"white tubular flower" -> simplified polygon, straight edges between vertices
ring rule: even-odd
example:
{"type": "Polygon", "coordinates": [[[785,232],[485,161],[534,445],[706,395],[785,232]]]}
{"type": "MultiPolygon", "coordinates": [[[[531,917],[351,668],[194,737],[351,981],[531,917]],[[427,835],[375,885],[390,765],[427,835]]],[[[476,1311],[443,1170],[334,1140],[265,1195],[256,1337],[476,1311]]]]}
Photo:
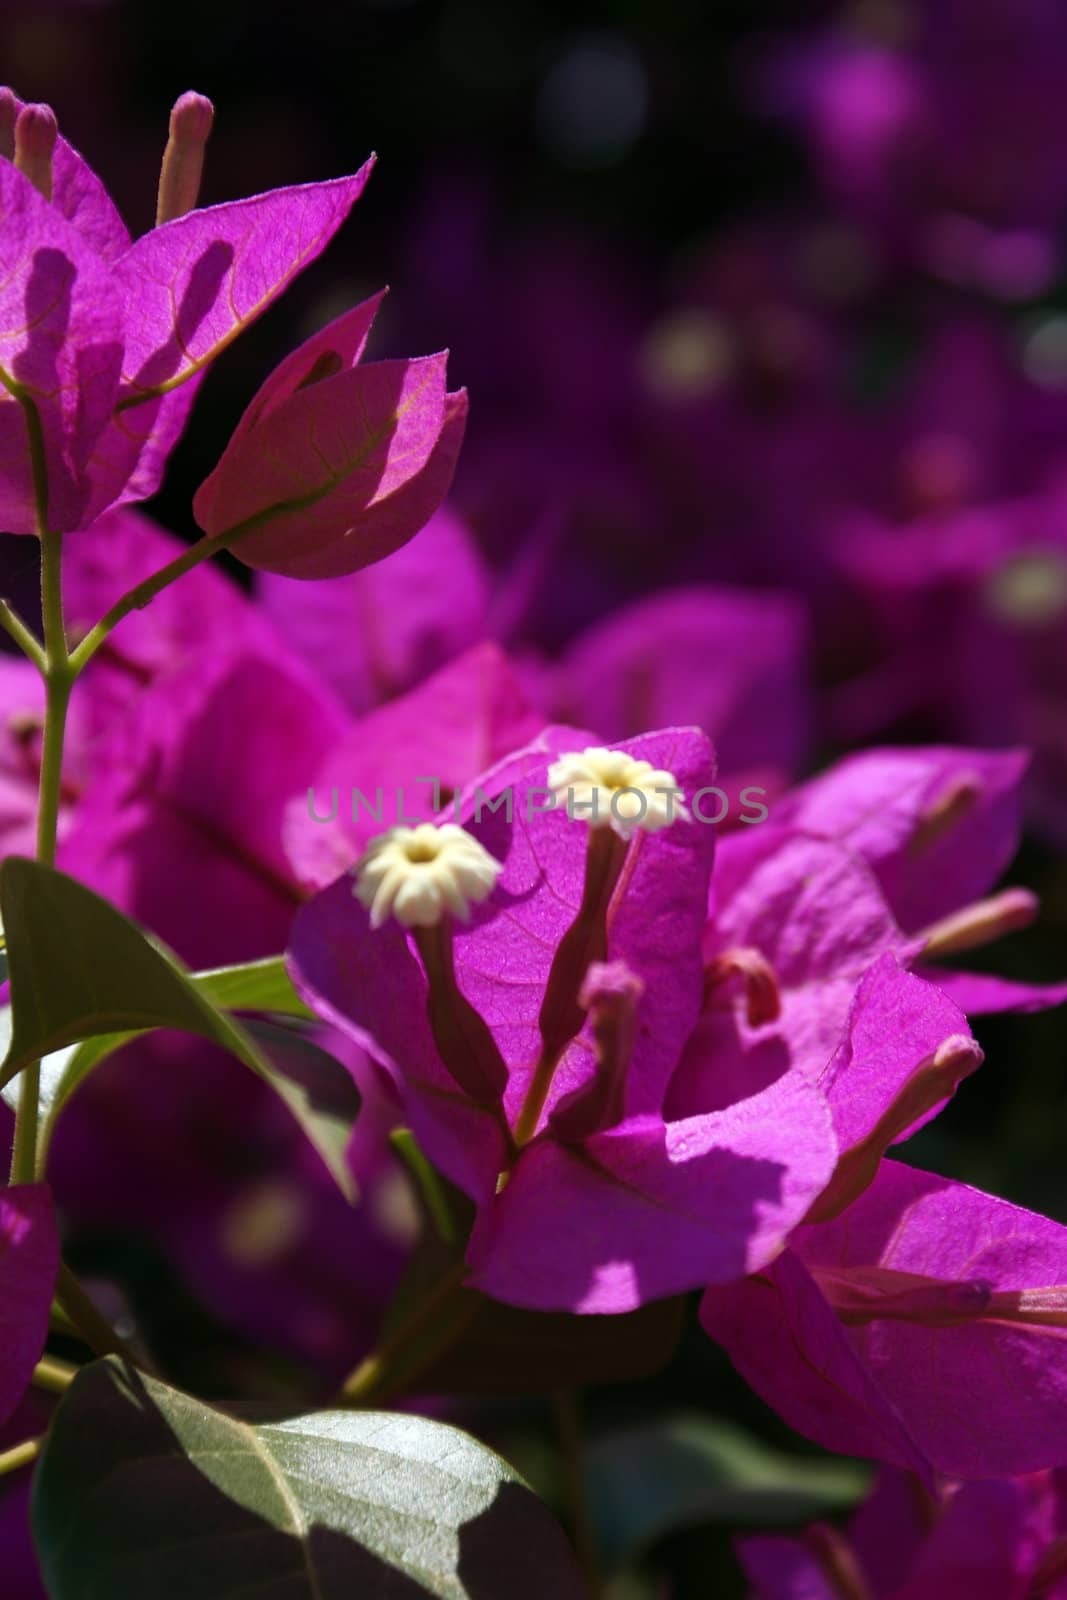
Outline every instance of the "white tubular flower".
{"type": "Polygon", "coordinates": [[[559,803],[563,803],[571,820],[585,820],[591,828],[609,828],[627,841],[637,829],[656,833],[679,819],[688,820],[689,814],[682,802],[682,793],[673,775],[625,752],[590,746],[583,751],[563,754],[549,767],[547,783],[559,803]]]}
{"type": "Polygon", "coordinates": [[[370,913],[371,928],[379,928],[391,915],[405,927],[427,928],[439,924],[447,911],[467,922],[472,904],[484,902],[492,892],[503,868],[471,834],[455,824],[422,823],[413,828],[398,826],[372,840],[354,870],[356,881],[353,893],[370,913]]]}

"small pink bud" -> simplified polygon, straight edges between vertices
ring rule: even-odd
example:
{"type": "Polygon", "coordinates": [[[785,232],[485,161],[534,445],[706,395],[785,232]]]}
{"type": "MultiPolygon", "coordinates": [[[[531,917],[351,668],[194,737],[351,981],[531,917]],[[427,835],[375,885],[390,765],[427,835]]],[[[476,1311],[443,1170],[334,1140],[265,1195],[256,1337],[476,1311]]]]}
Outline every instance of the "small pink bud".
{"type": "Polygon", "coordinates": [[[10,161],[14,160],[15,146],[14,130],[18,112],[18,100],[9,88],[3,86],[0,90],[0,156],[10,161]]]}
{"type": "Polygon", "coordinates": [[[157,202],[157,226],[187,214],[197,206],[202,174],[205,148],[212,129],[215,108],[209,99],[193,91],[188,91],[176,101],[170,116],[169,137],[162,163],[157,202]]]}
{"type": "Polygon", "coordinates": [[[42,104],[30,104],[23,107],[16,118],[14,131],[15,167],[23,173],[46,200],[52,201],[52,160],[58,129],[55,115],[51,108],[42,104]]]}

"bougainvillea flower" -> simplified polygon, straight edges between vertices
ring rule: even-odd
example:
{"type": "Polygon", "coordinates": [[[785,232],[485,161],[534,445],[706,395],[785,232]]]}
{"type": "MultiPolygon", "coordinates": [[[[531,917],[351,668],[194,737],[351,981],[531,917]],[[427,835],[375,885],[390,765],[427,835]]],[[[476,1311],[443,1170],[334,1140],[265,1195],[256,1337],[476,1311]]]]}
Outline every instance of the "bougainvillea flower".
{"type": "Polygon", "coordinates": [[[48,1332],[52,1298],[59,1261],[59,1248],[50,1192],[44,1185],[26,1185],[0,1189],[0,1424],[6,1421],[22,1398],[44,1347],[48,1332]]]}
{"type": "Polygon", "coordinates": [[[1021,805],[1019,787],[1025,763],[1021,754],[932,749],[881,750],[851,757],[772,805],[770,821],[724,835],[717,851],[704,947],[709,977],[701,1023],[671,1086],[668,1108],[696,1097],[706,1105],[773,1081],[789,1064],[816,1078],[835,1049],[865,973],[883,955],[926,976],[968,1013],[1038,1009],[1067,999],[1067,984],[1032,985],[953,970],[940,962],[1033,921],[1039,906],[1030,891],[1010,889],[982,898],[1016,849],[1021,805]]]}
{"type": "Polygon", "coordinates": [[[807,644],[803,610],[787,596],[725,589],[694,588],[668,591],[627,606],[579,635],[560,662],[554,708],[561,719],[593,728],[609,742],[632,736],[648,726],[691,725],[701,726],[714,741],[721,772],[731,777],[750,776],[756,784],[764,768],[790,777],[804,761],[809,726],[807,644]]]}
{"type": "MultiPolygon", "coordinates": [[[[476,1201],[480,1210],[468,1251],[471,1281],[496,1297],[529,1307],[615,1313],[703,1281],[730,1279],[773,1257],[832,1174],[835,1150],[826,1103],[799,1073],[789,1073],[767,1089],[707,1115],[696,1105],[667,1123],[662,1110],[665,1089],[700,1012],[704,979],[700,951],[714,830],[678,815],[672,825],[625,840],[610,828],[589,828],[563,805],[544,810],[554,758],[567,751],[574,734],[550,729],[535,745],[503,761],[462,803],[466,826],[503,870],[493,895],[454,928],[454,969],[460,988],[441,983],[451,961],[422,929],[414,939],[393,922],[375,930],[344,876],[299,913],[289,951],[294,978],[317,1012],[355,1037],[393,1077],[412,1128],[429,1157],[476,1201]],[[489,816],[478,803],[477,790],[500,803],[489,816]],[[456,1057],[455,1027],[471,1042],[456,1057]],[[451,994],[451,1020],[442,1014],[442,997],[451,994]]],[[[670,775],[687,798],[711,784],[714,772],[706,740],[693,730],[667,730],[623,745],[630,770],[670,775]]]]}
{"type": "Polygon", "coordinates": [[[1028,762],[1023,750],[994,751],[928,746],[872,749],[847,758],[777,801],[772,821],[836,840],[870,865],[900,926],[913,933],[986,893],[1008,867],[1018,847],[1022,821],[1022,785],[1028,762]]]}
{"type": "MultiPolygon", "coordinates": [[[[988,894],[1016,853],[1021,835],[1027,756],[1022,750],[994,751],[932,746],[921,748],[875,749],[850,757],[781,799],[773,810],[773,821],[834,839],[869,865],[898,924],[923,943],[921,961],[939,960],[983,945],[1032,921],[1039,910],[1036,897],[1022,889],[988,894]]],[[[938,965],[929,967],[928,976],[950,991],[967,1012],[1037,1009],[1067,1000],[1067,984],[1014,984],[992,975],[955,972],[938,965]]]]}
{"type": "Polygon", "coordinates": [[[743,1284],[709,1290],[700,1309],[705,1330],[726,1347],[740,1373],[791,1425],[836,1451],[875,1457],[922,1473],[966,1477],[1009,1476],[1067,1463],[1066,1396],[1062,1350],[1067,1307],[1067,1228],[951,1180],[885,1161],[872,1185],[837,1218],[796,1230],[789,1248],[773,1265],[743,1284]]]}
{"type": "Polygon", "coordinates": [[[372,836],[396,824],[431,820],[439,809],[507,754],[526,745],[542,728],[545,718],[528,704],[501,649],[488,641],[462,654],[418,686],[354,721],[345,735],[329,746],[315,769],[308,772],[309,786],[287,809],[283,831],[287,855],[302,884],[321,889],[354,862],[372,836]]]}
{"type": "Polygon", "coordinates": [[[148,497],[158,486],[167,456],[182,429],[197,382],[211,362],[323,250],[363,190],[371,164],[352,177],[290,188],[179,215],[132,243],[96,175],[68,145],[58,140],[51,158],[51,201],[9,160],[0,159],[0,201],[6,221],[3,232],[0,367],[5,395],[0,407],[0,523],[11,532],[39,531],[25,408],[37,410],[48,477],[48,522],[58,532],[85,527],[109,505],[148,497]]]}
{"type": "Polygon", "coordinates": [[[720,1104],[773,1081],[791,1066],[813,1080],[823,1071],[841,1037],[864,975],[884,954],[906,964],[921,948],[899,929],[869,868],[837,842],[767,823],[726,834],[719,842],[703,944],[707,975],[700,1025],[671,1085],[667,1104],[672,1113],[676,1103],[720,1104]]]}
{"type": "Polygon", "coordinates": [[[261,574],[256,584],[261,606],[276,628],[338,692],[352,713],[359,714],[412,688],[463,651],[485,638],[490,578],[464,522],[446,505],[433,515],[414,542],[395,551],[389,560],[343,577],[317,582],[261,574]]]}
{"type": "Polygon", "coordinates": [[[1023,1595],[1059,1597],[1066,1572],[1064,1537],[1066,1530],[1063,1472],[1041,1472],[1022,1478],[948,1484],[939,1496],[928,1494],[912,1475],[886,1467],[845,1532],[826,1524],[813,1525],[798,1536],[758,1536],[737,1541],[739,1558],[758,1600],[839,1600],[843,1594],[876,1595],[882,1600],[1014,1600],[1023,1595]]]}
{"type": "Polygon", "coordinates": [[[382,559],[412,538],[438,508],[450,485],[466,422],[467,392],[446,393],[447,352],[423,358],[359,364],[381,295],[342,315],[289,355],[273,372],[250,403],[218,465],[197,491],[193,510],[200,527],[212,537],[236,528],[235,552],[247,565],[286,576],[309,579],[343,576],[382,559]]]}

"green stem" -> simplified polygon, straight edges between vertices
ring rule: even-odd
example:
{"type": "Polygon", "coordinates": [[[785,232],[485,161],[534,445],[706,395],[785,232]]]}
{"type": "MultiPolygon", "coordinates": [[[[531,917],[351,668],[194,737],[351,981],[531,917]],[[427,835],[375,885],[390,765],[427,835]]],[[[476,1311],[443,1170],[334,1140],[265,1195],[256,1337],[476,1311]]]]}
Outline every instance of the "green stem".
{"type": "MultiPolygon", "coordinates": [[[[44,638],[45,723],[40,772],[37,829],[37,860],[45,865],[54,866],[61,790],[63,752],[67,711],[73,682],[63,615],[61,581],[61,536],[49,530],[44,522],[44,502],[39,496],[42,610],[44,638]]],[[[40,1065],[38,1061],[25,1068],[21,1077],[12,1156],[11,1184],[29,1184],[35,1181],[40,1089],[40,1065]]]]}
{"type": "Polygon", "coordinates": [[[276,503],[246,518],[219,534],[202,538],[123,596],[88,633],[70,655],[70,665],[76,678],[104,643],[111,632],[132,610],[143,609],[161,591],[189,571],[224,550],[232,548],[238,541],[280,517],[307,509],[317,503],[332,485],[327,485],[300,496],[276,503]]]}
{"type": "Polygon", "coordinates": [[[25,655],[31,659],[43,676],[45,669],[45,654],[40,642],[13,609],[7,600],[0,600],[0,624],[15,642],[25,655]]]}
{"type": "Polygon", "coordinates": [[[44,1443],[44,1436],[29,1439],[10,1449],[0,1453],[0,1476],[16,1471],[33,1462],[39,1455],[44,1443]]]}
{"type": "Polygon", "coordinates": [[[70,665],[75,677],[79,675],[117,625],[134,610],[143,609],[160,592],[186,573],[224,549],[235,538],[236,530],[228,530],[224,534],[202,539],[189,547],[158,571],[137,585],[112,606],[106,614],[81,641],[70,655],[70,665]]]}

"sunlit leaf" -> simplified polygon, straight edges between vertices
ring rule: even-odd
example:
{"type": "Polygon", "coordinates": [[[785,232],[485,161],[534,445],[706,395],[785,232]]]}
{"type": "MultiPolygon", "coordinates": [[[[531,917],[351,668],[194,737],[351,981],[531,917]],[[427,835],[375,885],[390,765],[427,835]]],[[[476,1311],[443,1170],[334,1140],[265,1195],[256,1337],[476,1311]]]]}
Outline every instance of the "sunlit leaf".
{"type": "Polygon", "coordinates": [[[270,1594],[272,1600],[398,1600],[430,1595],[446,1600],[530,1600],[579,1600],[583,1592],[571,1551],[549,1512],[503,1460],[456,1428],[415,1416],[370,1412],[322,1412],[253,1425],[110,1360],[83,1369],[58,1409],[36,1476],[32,1526],[50,1600],[226,1600],[270,1594]]]}
{"type": "Polygon", "coordinates": [[[344,1068],[293,1031],[238,1023],[221,1005],[305,1015],[277,962],[262,962],[194,977],[107,902],[63,873],[11,856],[0,867],[0,904],[7,933],[11,978],[11,1040],[0,1074],[0,1085],[9,1083],[26,1065],[42,1057],[42,1161],[57,1117],[70,1095],[100,1061],[139,1032],[163,1027],[197,1035],[229,1051],[264,1079],[287,1104],[346,1195],[354,1198],[354,1182],[344,1160],[344,1147],[359,1107],[358,1091],[344,1068]]]}

